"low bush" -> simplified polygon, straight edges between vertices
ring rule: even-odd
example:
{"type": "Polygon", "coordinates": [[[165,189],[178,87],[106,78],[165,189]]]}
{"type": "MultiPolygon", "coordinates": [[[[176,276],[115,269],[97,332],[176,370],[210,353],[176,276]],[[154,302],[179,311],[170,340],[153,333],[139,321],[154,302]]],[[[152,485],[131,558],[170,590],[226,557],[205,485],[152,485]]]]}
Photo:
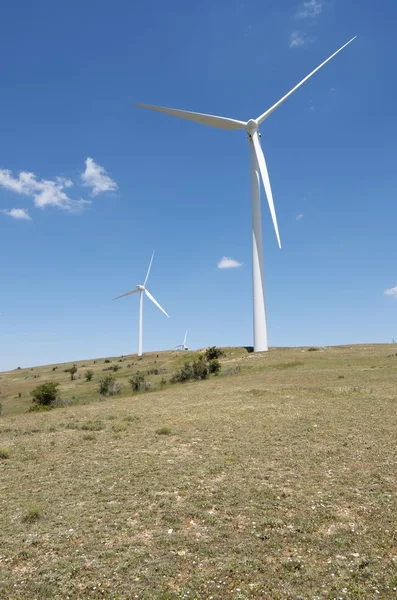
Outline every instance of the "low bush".
{"type": "Polygon", "coordinates": [[[59,393],[57,388],[59,387],[59,383],[53,382],[44,382],[32,390],[31,394],[33,399],[33,403],[44,406],[49,406],[55,402],[58,397],[59,393]]]}
{"type": "Polygon", "coordinates": [[[129,383],[131,384],[133,392],[146,391],[148,390],[150,386],[146,381],[144,373],[137,371],[136,373],[132,375],[129,379],[129,383]]]}
{"type": "Polygon", "coordinates": [[[154,432],[158,435],[169,435],[173,432],[172,431],[169,427],[162,427],[158,429],[154,432]]]}
{"type": "Polygon", "coordinates": [[[85,373],[85,378],[87,382],[91,381],[93,377],[94,373],[92,370],[87,370],[85,373]]]}
{"type": "Polygon", "coordinates": [[[208,369],[209,369],[209,373],[212,374],[217,375],[221,369],[221,365],[218,359],[213,359],[209,362],[208,369]]]}
{"type": "Polygon", "coordinates": [[[205,357],[208,362],[214,359],[218,359],[223,356],[224,356],[224,351],[219,348],[215,346],[211,347],[209,347],[205,352],[205,357]]]}
{"type": "Polygon", "coordinates": [[[26,412],[30,413],[31,412],[42,412],[49,411],[53,409],[53,406],[51,405],[34,405],[30,407],[29,408],[26,412]]]}
{"type": "Polygon", "coordinates": [[[0,459],[5,460],[9,458],[11,454],[11,452],[9,448],[7,447],[0,447],[0,459]]]}

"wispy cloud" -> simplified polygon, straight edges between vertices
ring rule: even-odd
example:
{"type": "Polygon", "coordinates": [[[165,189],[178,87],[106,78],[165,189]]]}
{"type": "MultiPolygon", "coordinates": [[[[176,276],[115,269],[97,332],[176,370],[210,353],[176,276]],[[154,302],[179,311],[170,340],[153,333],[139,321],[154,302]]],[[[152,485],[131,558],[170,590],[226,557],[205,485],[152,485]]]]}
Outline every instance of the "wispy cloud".
{"type": "Polygon", "coordinates": [[[241,267],[243,263],[237,261],[229,257],[227,257],[223,256],[221,260],[218,262],[217,267],[220,269],[225,269],[236,268],[241,267]]]}
{"type": "Polygon", "coordinates": [[[13,218],[19,220],[31,220],[31,218],[28,213],[28,210],[24,208],[13,208],[11,209],[4,209],[0,211],[0,212],[13,218]]]}
{"type": "Polygon", "coordinates": [[[301,213],[296,216],[296,220],[298,221],[302,220],[304,215],[301,213]]]}
{"type": "Polygon", "coordinates": [[[118,189],[118,185],[107,173],[104,167],[97,164],[92,158],[88,157],[85,162],[86,168],[81,177],[84,186],[91,187],[92,189],[92,195],[95,196],[102,192],[114,191],[118,189]]]}
{"type": "Polygon", "coordinates": [[[303,1],[303,6],[297,11],[296,17],[302,19],[313,19],[317,17],[321,14],[323,8],[323,4],[324,4],[323,0],[309,0],[304,2],[303,1]]]}
{"type": "Polygon", "coordinates": [[[394,287],[387,289],[384,292],[385,295],[391,296],[397,299],[397,286],[394,286],[394,287]]]}
{"type": "Polygon", "coordinates": [[[4,169],[0,169],[0,186],[15,193],[33,198],[35,206],[41,208],[48,206],[55,206],[61,209],[72,211],[76,211],[82,208],[83,205],[89,203],[87,200],[72,200],[64,190],[74,185],[70,179],[60,177],[56,177],[54,180],[38,179],[34,173],[22,171],[17,177],[12,176],[12,171],[4,169]]]}
{"type": "Polygon", "coordinates": [[[297,48],[303,46],[305,43],[305,34],[298,31],[294,31],[296,32],[291,33],[290,37],[289,46],[291,48],[297,48]]]}

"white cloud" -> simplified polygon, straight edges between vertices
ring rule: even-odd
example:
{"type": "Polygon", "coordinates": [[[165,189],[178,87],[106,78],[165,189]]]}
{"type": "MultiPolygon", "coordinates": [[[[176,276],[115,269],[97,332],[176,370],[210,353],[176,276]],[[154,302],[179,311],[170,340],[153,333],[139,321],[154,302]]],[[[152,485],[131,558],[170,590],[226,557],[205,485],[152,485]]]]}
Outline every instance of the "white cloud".
{"type": "Polygon", "coordinates": [[[388,295],[393,297],[397,299],[397,286],[394,286],[394,287],[387,289],[384,292],[385,295],[388,295]]]}
{"type": "Polygon", "coordinates": [[[92,187],[92,195],[95,196],[102,192],[115,191],[118,187],[117,183],[109,177],[104,167],[97,164],[95,162],[92,158],[88,157],[85,162],[86,168],[81,177],[83,182],[83,186],[92,187]]]}
{"type": "Polygon", "coordinates": [[[28,213],[28,210],[23,208],[14,208],[10,209],[4,209],[0,211],[4,214],[9,216],[15,219],[22,220],[31,220],[31,218],[28,213]]]}
{"type": "Polygon", "coordinates": [[[237,261],[229,257],[227,257],[223,256],[221,260],[218,262],[217,267],[220,269],[225,269],[236,268],[241,267],[243,263],[237,261]]]}
{"type": "Polygon", "coordinates": [[[298,221],[304,218],[302,217],[305,216],[301,213],[296,216],[296,220],[298,221]]]}
{"type": "Polygon", "coordinates": [[[53,180],[38,180],[35,174],[30,172],[20,172],[18,177],[13,177],[11,170],[0,169],[0,186],[13,192],[33,198],[35,206],[41,208],[48,206],[55,206],[64,210],[75,211],[81,209],[83,205],[90,202],[80,199],[79,201],[73,200],[66,194],[64,190],[74,185],[70,179],[58,177],[53,180]]]}
{"type": "Polygon", "coordinates": [[[294,31],[290,36],[289,48],[295,48],[303,46],[305,43],[305,39],[304,36],[306,35],[298,31],[294,31]]]}
{"type": "Polygon", "coordinates": [[[323,5],[323,0],[309,0],[304,2],[302,8],[298,12],[296,16],[301,19],[312,18],[312,19],[320,15],[322,11],[323,5]]]}

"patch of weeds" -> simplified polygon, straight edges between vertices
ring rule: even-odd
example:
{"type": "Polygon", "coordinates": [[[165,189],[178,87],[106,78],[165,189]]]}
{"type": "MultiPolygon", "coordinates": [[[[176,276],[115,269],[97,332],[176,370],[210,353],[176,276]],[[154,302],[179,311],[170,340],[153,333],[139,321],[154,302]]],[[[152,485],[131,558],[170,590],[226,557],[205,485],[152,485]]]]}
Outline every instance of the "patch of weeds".
{"type": "Polygon", "coordinates": [[[128,424],[125,422],[117,422],[112,425],[112,430],[115,432],[119,432],[126,431],[128,427],[128,424]]]}
{"type": "Polygon", "coordinates": [[[49,411],[53,409],[53,406],[49,405],[42,405],[38,404],[38,405],[31,406],[26,412],[28,413],[33,412],[44,412],[49,411]]]}
{"type": "Polygon", "coordinates": [[[133,422],[140,419],[135,415],[128,415],[122,418],[124,419],[121,420],[128,422],[133,422]]]}
{"type": "Polygon", "coordinates": [[[50,426],[48,429],[49,432],[55,432],[57,430],[56,426],[50,426]]]}
{"type": "Polygon", "coordinates": [[[65,429],[79,429],[80,427],[77,423],[73,423],[73,422],[71,423],[67,423],[65,427],[67,428],[65,429]]]}
{"type": "Polygon", "coordinates": [[[316,347],[309,347],[307,351],[310,352],[318,351],[320,349],[316,347]]]}
{"type": "Polygon", "coordinates": [[[236,366],[224,370],[223,373],[223,375],[233,375],[241,372],[242,368],[241,366],[236,366]]]}
{"type": "Polygon", "coordinates": [[[105,417],[107,420],[116,420],[117,417],[114,415],[109,415],[105,417]]]}
{"type": "Polygon", "coordinates": [[[100,421],[88,421],[88,422],[80,426],[81,431],[82,430],[93,431],[99,431],[104,429],[104,424],[100,421]]]}
{"type": "Polygon", "coordinates": [[[346,377],[343,375],[338,375],[338,379],[343,379],[346,377]]]}
{"type": "Polygon", "coordinates": [[[158,435],[170,435],[172,432],[171,428],[167,427],[163,427],[159,428],[154,432],[158,435]]]}
{"type": "Polygon", "coordinates": [[[300,366],[302,366],[304,363],[300,361],[291,361],[293,362],[282,363],[278,363],[270,366],[277,369],[285,369],[292,368],[300,366]]]}
{"type": "Polygon", "coordinates": [[[0,459],[4,459],[4,460],[9,458],[11,454],[11,450],[7,447],[0,447],[0,459]]]}
{"type": "Polygon", "coordinates": [[[95,434],[93,433],[88,433],[83,435],[83,440],[92,441],[97,439],[95,434]]]}
{"type": "Polygon", "coordinates": [[[34,503],[30,506],[28,510],[22,518],[22,521],[26,523],[32,523],[36,522],[40,519],[42,511],[40,506],[39,505],[34,503]]]}

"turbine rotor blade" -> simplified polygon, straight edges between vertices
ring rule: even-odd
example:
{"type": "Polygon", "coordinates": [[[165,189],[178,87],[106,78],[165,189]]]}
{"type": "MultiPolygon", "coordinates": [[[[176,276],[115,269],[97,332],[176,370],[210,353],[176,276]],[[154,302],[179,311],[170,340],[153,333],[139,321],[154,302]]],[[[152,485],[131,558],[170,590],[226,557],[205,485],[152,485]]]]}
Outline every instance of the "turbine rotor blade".
{"type": "Polygon", "coordinates": [[[265,119],[275,110],[291,95],[301,86],[313,75],[334,57],[353,41],[355,40],[357,36],[355,36],[334,53],[322,63],[291,90],[264,113],[256,119],[258,126],[262,124],[265,119]]]}
{"type": "Polygon", "coordinates": [[[281,249],[281,245],[278,227],[273,198],[268,172],[264,156],[259,140],[259,136],[256,130],[252,135],[252,141],[254,148],[257,161],[265,190],[272,219],[278,243],[278,244],[281,249]]]}
{"type": "Polygon", "coordinates": [[[145,288],[148,279],[152,264],[154,256],[155,250],[154,250],[152,254],[152,255],[149,266],[146,276],[145,280],[144,281],[144,286],[145,288]]]}
{"type": "Polygon", "coordinates": [[[139,292],[141,290],[136,289],[131,291],[130,291],[113,299],[114,300],[127,296],[134,294],[139,292]]]}
{"type": "Polygon", "coordinates": [[[148,291],[149,290],[145,289],[145,293],[158,308],[168,317],[170,316],[166,313],[166,312],[161,306],[155,299],[148,291]]]}
{"type": "Polygon", "coordinates": [[[137,106],[156,111],[164,113],[184,119],[197,122],[203,124],[214,127],[228,130],[245,129],[247,124],[245,122],[229,118],[216,116],[200,113],[176,109],[150,105],[139,103],[133,103],[137,106]]]}
{"type": "Polygon", "coordinates": [[[187,329],[186,331],[183,344],[185,346],[186,345],[187,333],[187,329]]]}

